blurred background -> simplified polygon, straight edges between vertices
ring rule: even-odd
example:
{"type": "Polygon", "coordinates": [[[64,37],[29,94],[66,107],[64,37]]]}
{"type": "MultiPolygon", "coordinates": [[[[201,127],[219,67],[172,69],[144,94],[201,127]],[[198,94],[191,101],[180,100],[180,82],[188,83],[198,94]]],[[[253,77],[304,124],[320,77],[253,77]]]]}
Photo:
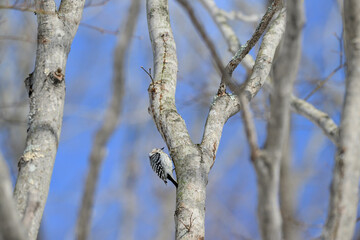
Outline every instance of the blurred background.
{"type": "MultiPolygon", "coordinates": [[[[166,185],[152,172],[147,154],[153,148],[166,147],[148,111],[148,87],[151,80],[141,68],[152,69],[152,53],[147,26],[145,4],[144,0],[135,33],[129,46],[126,64],[126,80],[123,108],[117,128],[107,146],[107,154],[104,160],[96,193],[90,239],[174,239],[175,188],[170,184],[166,185]]],[[[88,167],[88,160],[95,134],[102,121],[111,93],[115,44],[122,29],[131,0],[94,0],[87,1],[82,20],[71,48],[66,71],[66,98],[62,132],[46,207],[39,236],[40,239],[74,239],[75,228],[88,167]]],[[[210,173],[207,191],[206,218],[206,239],[260,239],[256,216],[256,176],[250,160],[249,151],[240,114],[236,114],[226,123],[220,144],[215,164],[210,173]]],[[[27,125],[28,99],[23,80],[34,70],[37,33],[37,21],[33,12],[25,9],[32,1],[14,1],[0,0],[0,98],[0,150],[7,161],[15,183],[17,172],[17,162],[24,149],[27,125]]],[[[340,67],[344,62],[342,55],[342,24],[339,3],[334,0],[305,0],[306,20],[303,38],[303,54],[294,94],[300,98],[304,98],[323,81],[327,82],[307,100],[331,116],[338,124],[344,89],[344,69],[340,67]]],[[[301,233],[304,239],[319,236],[326,216],[335,148],[331,141],[324,136],[320,129],[301,116],[293,114],[290,147],[291,165],[289,169],[294,215],[284,220],[292,223],[301,233]]],[[[220,83],[220,76],[215,70],[211,56],[182,7],[176,1],[170,0],[170,17],[177,48],[179,67],[176,100],[178,110],[184,119],[194,143],[200,142],[209,107],[220,83]]],[[[195,12],[200,18],[225,64],[231,59],[226,42],[204,7],[196,1],[192,1],[195,12]]],[[[216,0],[217,5],[227,12],[238,11],[247,15],[262,16],[269,2],[264,0],[216,0]]],[[[265,138],[268,109],[268,92],[261,90],[251,103],[259,138],[263,142],[265,138]]],[[[244,22],[233,18],[230,22],[242,44],[249,40],[258,22],[244,22]]],[[[233,77],[242,83],[246,75],[244,68],[239,65],[233,77]]],[[[259,44],[250,53],[255,59],[259,44]]]]}

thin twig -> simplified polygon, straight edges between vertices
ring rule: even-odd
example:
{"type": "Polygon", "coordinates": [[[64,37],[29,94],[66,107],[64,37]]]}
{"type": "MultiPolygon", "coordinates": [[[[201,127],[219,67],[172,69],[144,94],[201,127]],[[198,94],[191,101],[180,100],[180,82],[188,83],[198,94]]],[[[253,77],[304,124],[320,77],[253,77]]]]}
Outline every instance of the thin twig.
{"type": "Polygon", "coordinates": [[[32,7],[34,6],[26,6],[10,5],[0,5],[0,9],[6,9],[19,11],[26,12],[33,12],[35,14],[42,14],[55,15],[56,13],[51,11],[47,11],[40,9],[36,9],[32,7]]]}
{"type": "Polygon", "coordinates": [[[141,70],[142,68],[144,72],[149,76],[152,81],[153,84],[154,82],[154,80],[152,76],[151,75],[151,69],[150,67],[148,72],[143,66],[141,66],[141,70]]]}
{"type": "Polygon", "coordinates": [[[319,82],[315,88],[304,98],[304,100],[308,100],[311,96],[324,86],[325,83],[329,80],[340,70],[345,66],[342,64],[340,65],[331,72],[323,81],[319,82]]]}
{"type": "Polygon", "coordinates": [[[80,25],[80,26],[95,30],[103,34],[107,34],[116,35],[119,33],[119,30],[114,31],[105,29],[95,26],[85,23],[81,22],[80,25]]]}
{"type": "Polygon", "coordinates": [[[93,7],[97,7],[106,5],[107,3],[111,1],[112,0],[103,0],[103,1],[95,3],[92,3],[92,1],[89,1],[88,4],[85,5],[84,8],[93,7]]]}
{"type": "Polygon", "coordinates": [[[0,35],[0,40],[5,40],[18,41],[25,42],[29,43],[34,44],[37,42],[29,37],[25,37],[10,35],[0,35]]]}
{"type": "MultiPolygon", "coordinates": [[[[313,94],[323,87],[326,82],[331,79],[336,72],[342,69],[345,65],[343,62],[343,38],[338,36],[335,32],[334,35],[337,39],[339,43],[339,56],[340,54],[339,61],[339,66],[332,71],[323,81],[319,82],[315,88],[304,98],[304,100],[308,100],[313,94]]],[[[343,36],[343,29],[342,32],[341,36],[343,36]]]]}
{"type": "Polygon", "coordinates": [[[192,8],[187,0],[177,0],[183,7],[187,12],[194,26],[205,43],[205,44],[210,52],[215,63],[221,74],[223,75],[225,69],[220,57],[216,50],[215,44],[211,40],[206,32],[204,27],[197,16],[194,12],[193,8],[192,8]]]}

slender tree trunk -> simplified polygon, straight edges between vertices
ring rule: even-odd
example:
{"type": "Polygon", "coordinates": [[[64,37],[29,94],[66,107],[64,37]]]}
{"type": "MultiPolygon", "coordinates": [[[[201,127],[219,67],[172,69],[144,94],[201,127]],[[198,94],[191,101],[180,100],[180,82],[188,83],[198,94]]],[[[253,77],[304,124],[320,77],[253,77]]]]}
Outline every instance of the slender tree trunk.
{"type": "Polygon", "coordinates": [[[337,239],[346,240],[352,239],[354,232],[356,221],[359,196],[358,188],[360,171],[360,151],[359,147],[360,139],[360,113],[359,109],[360,103],[360,45],[359,41],[360,37],[360,2],[356,0],[345,0],[343,13],[344,21],[344,43],[347,62],[346,73],[346,89],[339,134],[338,147],[335,159],[334,175],[332,180],[329,210],[326,225],[323,232],[323,238],[333,240],[337,239]]]}

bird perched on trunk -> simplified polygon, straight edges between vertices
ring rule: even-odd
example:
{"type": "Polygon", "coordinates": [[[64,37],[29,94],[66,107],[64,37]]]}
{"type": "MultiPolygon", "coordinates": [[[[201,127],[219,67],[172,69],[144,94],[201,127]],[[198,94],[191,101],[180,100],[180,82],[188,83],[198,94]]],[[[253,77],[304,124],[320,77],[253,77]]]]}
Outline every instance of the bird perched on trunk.
{"type": "Polygon", "coordinates": [[[171,160],[168,155],[164,152],[163,151],[164,148],[159,149],[155,148],[149,153],[150,163],[151,166],[155,173],[167,184],[167,179],[171,181],[175,186],[177,189],[178,185],[173,175],[173,165],[171,160]]]}

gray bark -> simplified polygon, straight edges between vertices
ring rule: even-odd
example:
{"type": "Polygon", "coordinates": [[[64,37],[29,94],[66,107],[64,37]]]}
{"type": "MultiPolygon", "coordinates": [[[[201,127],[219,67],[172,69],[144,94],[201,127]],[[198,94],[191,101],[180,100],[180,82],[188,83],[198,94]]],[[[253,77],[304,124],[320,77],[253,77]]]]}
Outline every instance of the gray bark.
{"type": "Polygon", "coordinates": [[[125,65],[127,53],[136,25],[141,3],[141,0],[133,0],[129,9],[129,13],[124,26],[125,27],[119,38],[115,51],[114,64],[113,93],[108,107],[105,113],[103,122],[96,134],[89,160],[90,164],[86,180],[84,193],[83,194],[76,231],[76,239],[83,240],[87,239],[90,232],[91,224],[91,218],[93,209],[95,193],[99,174],[106,151],[106,145],[117,126],[122,108],[122,102],[124,94],[125,76],[125,65]]]}
{"type": "MultiPolygon", "coordinates": [[[[223,94],[216,96],[211,106],[205,126],[203,138],[200,145],[193,144],[186,128],[184,121],[178,113],[175,104],[175,95],[177,75],[177,67],[176,48],[171,29],[168,8],[168,2],[165,0],[147,0],[147,12],[149,32],[153,50],[153,59],[155,70],[154,80],[150,85],[148,90],[150,101],[150,106],[149,110],[159,131],[166,143],[174,163],[179,186],[177,190],[177,201],[175,215],[176,235],[176,239],[204,239],[204,233],[205,201],[207,180],[210,169],[214,163],[223,127],[227,120],[240,110],[240,102],[236,96],[227,94],[223,94]]],[[[231,69],[234,70],[249,48],[245,47],[238,53],[240,53],[231,64],[231,69]]],[[[280,36],[275,36],[274,32],[279,33],[274,26],[273,31],[269,31],[268,38],[272,37],[279,40],[280,36]]],[[[265,16],[266,22],[259,25],[263,26],[269,22],[269,16],[274,14],[270,9],[265,16]]],[[[260,37],[257,35],[265,29],[261,28],[250,41],[256,41],[260,37]]],[[[270,50],[266,49],[265,54],[269,52],[273,54],[268,58],[272,59],[274,52],[270,50]]],[[[257,78],[257,80],[264,82],[264,79],[257,78]]]]}
{"type": "Polygon", "coordinates": [[[339,132],[338,127],[328,114],[321,111],[315,108],[314,106],[307,102],[294,96],[292,96],[291,105],[292,109],[297,113],[307,118],[320,128],[327,137],[336,145],[337,145],[339,132]]]}
{"type": "Polygon", "coordinates": [[[331,188],[329,209],[325,228],[322,235],[324,239],[340,239],[345,240],[352,239],[356,222],[357,208],[359,199],[358,192],[358,187],[360,171],[360,151],[359,147],[360,137],[360,113],[359,109],[360,101],[360,41],[359,43],[360,35],[360,2],[355,0],[344,0],[343,22],[344,30],[344,43],[347,62],[346,73],[346,90],[340,126],[338,147],[335,159],[335,164],[331,188]]]}
{"type": "Polygon", "coordinates": [[[26,81],[28,89],[30,100],[29,126],[25,150],[19,162],[19,173],[14,193],[17,208],[21,217],[23,217],[27,208],[30,196],[36,196],[35,200],[39,206],[34,209],[33,217],[30,223],[28,239],[36,239],[47,197],[61,130],[65,93],[65,83],[64,76],[67,59],[71,44],[76,32],[81,19],[84,1],[78,1],[62,0],[58,11],[57,12],[55,2],[51,0],[46,1],[36,1],[38,24],[38,43],[37,47],[35,67],[34,71],[26,81]]]}
{"type": "MultiPolygon", "coordinates": [[[[236,36],[235,32],[232,28],[228,23],[226,15],[222,10],[217,7],[215,1],[213,0],[199,0],[208,11],[225,38],[229,47],[229,51],[233,54],[235,54],[238,50],[240,47],[240,43],[237,36],[236,36]]],[[[248,72],[251,72],[251,70],[254,64],[254,61],[250,55],[246,55],[241,63],[245,67],[248,72]]]]}
{"type": "Polygon", "coordinates": [[[149,32],[153,50],[154,74],[154,82],[151,83],[148,90],[150,101],[150,112],[160,133],[167,144],[170,154],[174,162],[178,183],[175,217],[176,233],[176,239],[203,239],[205,232],[204,226],[206,187],[209,168],[209,160],[202,157],[201,148],[192,143],[184,121],[178,113],[175,104],[175,94],[177,75],[177,65],[176,48],[171,29],[167,0],[147,0],[147,15],[149,32]]]}

